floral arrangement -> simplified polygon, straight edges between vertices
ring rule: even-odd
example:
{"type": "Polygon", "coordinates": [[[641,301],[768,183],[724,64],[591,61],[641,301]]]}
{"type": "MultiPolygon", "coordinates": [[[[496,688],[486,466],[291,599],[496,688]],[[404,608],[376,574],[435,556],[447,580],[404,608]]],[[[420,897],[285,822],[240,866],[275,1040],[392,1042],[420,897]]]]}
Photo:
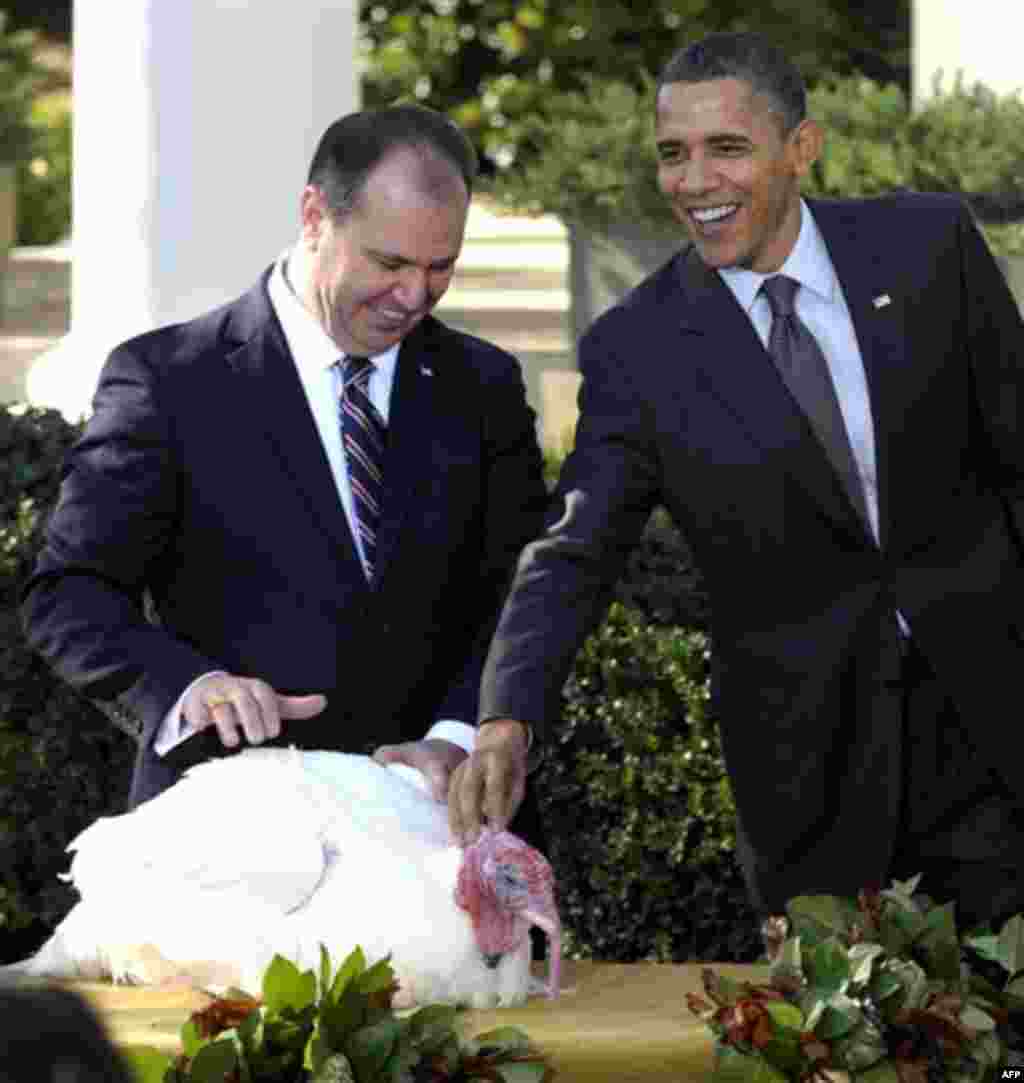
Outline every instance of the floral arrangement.
{"type": "Polygon", "coordinates": [[[261,999],[232,989],[190,1017],[181,1030],[182,1051],[176,1058],[148,1047],[131,1047],[125,1051],[139,1083],[475,1083],[540,1083],[551,1074],[542,1056],[532,1049],[525,1034],[517,1028],[501,1027],[466,1041],[455,1032],[456,1007],[436,1004],[396,1015],[391,1000],[398,987],[388,957],[368,967],[358,946],[333,975],[328,953],[321,947],[320,974],[304,971],[277,955],[264,973],[261,999]]]}
{"type": "Polygon", "coordinates": [[[830,1080],[839,1071],[858,1083],[977,1083],[997,1076],[996,1069],[1007,1065],[1011,1013],[1024,1012],[1024,921],[1019,914],[1008,921],[997,936],[986,932],[958,939],[953,904],[937,906],[916,893],[919,877],[882,890],[862,890],[856,900],[831,896],[801,896],[787,904],[788,918],[771,918],[764,929],[771,969],[767,985],[732,981],[708,969],[703,972],[704,996],[688,994],[688,1008],[708,1024],[718,1041],[714,1079],[731,1083],[780,1083],[830,1080]]]}

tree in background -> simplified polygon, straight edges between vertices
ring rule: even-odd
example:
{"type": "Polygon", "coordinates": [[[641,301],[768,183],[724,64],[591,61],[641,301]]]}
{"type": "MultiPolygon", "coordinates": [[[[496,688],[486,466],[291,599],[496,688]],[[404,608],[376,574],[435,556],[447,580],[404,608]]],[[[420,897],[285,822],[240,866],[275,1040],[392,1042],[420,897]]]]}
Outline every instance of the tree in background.
{"type": "Polygon", "coordinates": [[[781,42],[812,84],[826,74],[862,73],[881,83],[893,82],[909,90],[910,0],[686,0],[363,0],[361,7],[362,48],[366,64],[363,93],[367,104],[385,104],[403,96],[448,112],[463,125],[491,163],[504,168],[523,155],[523,119],[543,112],[550,93],[583,89],[583,75],[609,75],[641,85],[644,75],[656,74],[671,52],[684,41],[718,30],[756,29],[781,42]]]}

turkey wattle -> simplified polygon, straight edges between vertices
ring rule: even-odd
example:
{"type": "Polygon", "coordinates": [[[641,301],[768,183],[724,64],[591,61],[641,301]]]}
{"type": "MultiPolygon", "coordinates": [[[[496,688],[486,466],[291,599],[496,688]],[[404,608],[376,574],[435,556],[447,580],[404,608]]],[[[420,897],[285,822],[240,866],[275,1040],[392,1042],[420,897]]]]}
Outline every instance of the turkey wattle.
{"type": "Polygon", "coordinates": [[[304,967],[317,967],[321,942],[338,962],[359,944],[370,961],[389,953],[400,985],[397,1005],[445,1001],[481,1007],[516,1004],[545,988],[530,977],[530,925],[541,927],[548,941],[548,997],[558,996],[560,973],[560,927],[551,868],[545,858],[511,833],[484,831],[477,843],[463,849],[453,843],[444,806],[434,800],[420,771],[341,753],[256,748],[194,767],[174,786],[129,814],[97,820],[67,847],[74,855],[68,876],[82,897],[35,956],[2,970],[28,976],[161,984],[184,981],[206,988],[234,986],[258,995],[264,970],[276,952],[304,967]]]}

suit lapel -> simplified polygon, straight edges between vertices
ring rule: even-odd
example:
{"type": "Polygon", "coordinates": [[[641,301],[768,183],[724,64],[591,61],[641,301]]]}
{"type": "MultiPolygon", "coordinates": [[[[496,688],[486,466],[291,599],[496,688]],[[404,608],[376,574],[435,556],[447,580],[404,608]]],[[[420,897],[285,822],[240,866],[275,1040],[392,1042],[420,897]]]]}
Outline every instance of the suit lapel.
{"type": "Polygon", "coordinates": [[[303,498],[314,521],[338,547],[339,557],[349,578],[365,582],[355,545],[317,428],[281,328],[266,295],[266,276],[233,310],[229,334],[240,342],[227,356],[227,364],[238,377],[239,407],[251,423],[263,430],[291,484],[303,498]]]}
{"type": "Polygon", "coordinates": [[[428,317],[404,341],[399,352],[389,410],[388,443],[384,471],[384,497],[377,543],[377,563],[373,584],[379,583],[396,551],[402,530],[414,506],[420,479],[432,469],[431,444],[438,430],[437,413],[437,388],[444,359],[438,353],[436,338],[431,332],[433,321],[428,317]]]}
{"type": "Polygon", "coordinates": [[[869,209],[862,203],[824,202],[812,201],[810,205],[842,287],[851,316],[865,369],[874,427],[881,546],[887,546],[893,486],[892,464],[900,459],[893,446],[902,431],[901,419],[908,407],[912,386],[907,380],[905,315],[906,297],[893,287],[905,279],[893,270],[893,256],[890,248],[866,242],[865,238],[872,237],[871,226],[864,221],[869,209]]]}
{"type": "Polygon", "coordinates": [[[730,411],[749,438],[764,450],[766,457],[784,469],[812,493],[831,517],[863,540],[867,530],[804,415],[789,392],[750,321],[720,277],[705,266],[692,246],[677,257],[677,273],[682,275],[687,302],[682,325],[683,333],[708,339],[705,345],[691,350],[684,343],[686,362],[694,364],[696,379],[730,411]]]}

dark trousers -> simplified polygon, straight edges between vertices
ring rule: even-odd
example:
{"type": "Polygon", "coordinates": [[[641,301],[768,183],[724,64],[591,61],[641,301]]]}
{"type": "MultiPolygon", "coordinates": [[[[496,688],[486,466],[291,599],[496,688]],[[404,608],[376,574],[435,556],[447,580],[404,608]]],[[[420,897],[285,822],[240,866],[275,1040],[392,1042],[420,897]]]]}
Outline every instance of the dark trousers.
{"type": "Polygon", "coordinates": [[[925,656],[910,641],[904,644],[901,676],[904,778],[900,827],[888,879],[923,875],[918,889],[939,903],[955,901],[958,928],[963,932],[978,924],[991,923],[997,929],[1005,919],[1024,909],[1024,814],[1019,801],[973,745],[969,720],[964,720],[941,687],[925,656]]]}

